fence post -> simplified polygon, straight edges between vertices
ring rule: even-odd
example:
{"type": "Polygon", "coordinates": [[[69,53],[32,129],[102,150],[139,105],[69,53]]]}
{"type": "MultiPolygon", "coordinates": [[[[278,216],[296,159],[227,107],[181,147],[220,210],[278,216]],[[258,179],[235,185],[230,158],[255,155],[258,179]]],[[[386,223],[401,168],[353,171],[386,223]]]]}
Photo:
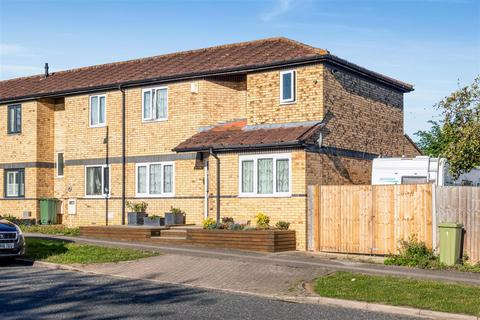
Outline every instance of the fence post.
{"type": "Polygon", "coordinates": [[[307,189],[307,250],[311,251],[312,249],[313,251],[313,234],[314,230],[313,223],[313,212],[314,210],[313,205],[314,201],[313,194],[314,187],[313,185],[309,185],[307,189]]]}
{"type": "Polygon", "coordinates": [[[313,214],[313,230],[314,238],[313,236],[314,244],[314,250],[316,251],[320,251],[321,244],[320,235],[320,212],[321,208],[320,207],[320,196],[321,186],[317,184],[314,188],[313,197],[313,205],[314,209],[313,214]]]}
{"type": "Polygon", "coordinates": [[[436,200],[436,183],[432,184],[431,194],[432,200],[431,206],[432,206],[432,235],[432,248],[436,254],[437,252],[438,254],[438,244],[437,233],[438,223],[437,219],[436,200]]]}

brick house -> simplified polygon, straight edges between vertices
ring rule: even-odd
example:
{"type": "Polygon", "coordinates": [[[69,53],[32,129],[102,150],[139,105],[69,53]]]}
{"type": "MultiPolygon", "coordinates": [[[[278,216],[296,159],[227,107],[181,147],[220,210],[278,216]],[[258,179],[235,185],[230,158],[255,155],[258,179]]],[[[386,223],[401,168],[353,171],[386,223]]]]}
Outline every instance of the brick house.
{"type": "Polygon", "coordinates": [[[0,82],[0,180],[0,213],[21,216],[26,210],[38,217],[40,197],[55,197],[62,200],[61,211],[65,225],[120,224],[125,220],[125,201],[148,201],[150,214],[162,214],[172,206],[185,210],[189,223],[200,223],[206,216],[232,216],[238,220],[251,220],[258,211],[264,211],[274,222],[286,219],[297,232],[297,248],[305,248],[306,191],[308,184],[369,184],[372,158],[382,156],[415,156],[420,152],[403,131],[403,94],[413,90],[412,86],[366,69],[332,55],[327,51],[284,38],[272,38],[64,71],[8,80],[0,82]],[[76,210],[69,213],[66,206],[69,199],[76,200],[76,210]]]}

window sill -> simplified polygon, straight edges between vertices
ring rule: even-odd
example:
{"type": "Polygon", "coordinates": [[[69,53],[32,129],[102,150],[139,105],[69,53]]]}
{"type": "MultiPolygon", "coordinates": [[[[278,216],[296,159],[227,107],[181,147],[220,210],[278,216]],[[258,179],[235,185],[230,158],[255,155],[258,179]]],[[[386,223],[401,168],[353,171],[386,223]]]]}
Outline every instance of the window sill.
{"type": "Polygon", "coordinates": [[[22,134],[21,130],[20,132],[7,132],[7,135],[10,136],[17,136],[22,134]]]}
{"type": "Polygon", "coordinates": [[[89,128],[105,128],[106,126],[106,124],[101,124],[103,125],[90,125],[89,128]]]}
{"type": "Polygon", "coordinates": [[[289,105],[293,105],[297,103],[297,101],[287,101],[283,102],[280,102],[279,105],[284,106],[289,105]]]}
{"type": "Polygon", "coordinates": [[[93,195],[85,195],[85,198],[88,199],[107,199],[111,197],[111,195],[105,196],[101,195],[97,196],[93,195]]]}
{"type": "Polygon", "coordinates": [[[288,198],[292,197],[291,193],[286,194],[286,193],[284,194],[240,194],[239,193],[238,198],[288,198]]]}
{"type": "Polygon", "coordinates": [[[156,198],[160,199],[165,198],[173,198],[176,196],[173,194],[164,194],[158,195],[140,194],[136,194],[135,198],[151,198],[155,199],[156,198]]]}
{"type": "Polygon", "coordinates": [[[25,199],[25,196],[6,196],[2,199],[11,200],[21,200],[25,199]]]}
{"type": "Polygon", "coordinates": [[[156,119],[152,120],[142,119],[142,123],[152,123],[163,122],[168,121],[168,118],[163,118],[161,119],[156,119]]]}

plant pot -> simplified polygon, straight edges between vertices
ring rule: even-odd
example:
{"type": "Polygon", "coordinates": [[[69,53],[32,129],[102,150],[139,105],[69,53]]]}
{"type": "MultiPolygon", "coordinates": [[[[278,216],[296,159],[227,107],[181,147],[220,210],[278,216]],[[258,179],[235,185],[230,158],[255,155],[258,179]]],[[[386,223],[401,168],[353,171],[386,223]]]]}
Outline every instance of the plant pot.
{"type": "Polygon", "coordinates": [[[144,225],[149,226],[160,226],[165,224],[165,218],[161,217],[145,217],[144,220],[144,225]]]}
{"type": "Polygon", "coordinates": [[[166,212],[165,215],[165,225],[170,225],[185,224],[185,216],[182,214],[175,214],[170,212],[166,212]]]}
{"type": "Polygon", "coordinates": [[[147,217],[147,214],[143,212],[128,212],[128,225],[143,225],[144,223],[144,218],[147,217]]]}

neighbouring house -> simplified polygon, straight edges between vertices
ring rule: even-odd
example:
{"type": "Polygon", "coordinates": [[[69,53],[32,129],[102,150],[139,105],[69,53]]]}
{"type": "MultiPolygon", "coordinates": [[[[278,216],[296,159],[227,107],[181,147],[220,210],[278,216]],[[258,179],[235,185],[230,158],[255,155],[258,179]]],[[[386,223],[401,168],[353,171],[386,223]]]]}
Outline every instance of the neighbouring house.
{"type": "Polygon", "coordinates": [[[259,210],[270,216],[273,223],[285,219],[297,233],[297,248],[305,249],[306,231],[307,186],[311,184],[370,184],[371,160],[379,156],[414,156],[421,153],[403,131],[403,94],[414,90],[411,85],[374,72],[332,55],[327,51],[284,38],[273,38],[50,73],[8,80],[0,81],[0,180],[0,213],[20,217],[27,211],[38,217],[40,197],[55,197],[61,200],[60,210],[65,225],[99,225],[124,223],[126,201],[145,201],[149,203],[148,213],[161,215],[173,206],[185,210],[187,222],[199,224],[206,217],[231,216],[239,220],[250,220],[259,210]],[[67,202],[74,199],[75,205],[68,209],[67,202]]]}

